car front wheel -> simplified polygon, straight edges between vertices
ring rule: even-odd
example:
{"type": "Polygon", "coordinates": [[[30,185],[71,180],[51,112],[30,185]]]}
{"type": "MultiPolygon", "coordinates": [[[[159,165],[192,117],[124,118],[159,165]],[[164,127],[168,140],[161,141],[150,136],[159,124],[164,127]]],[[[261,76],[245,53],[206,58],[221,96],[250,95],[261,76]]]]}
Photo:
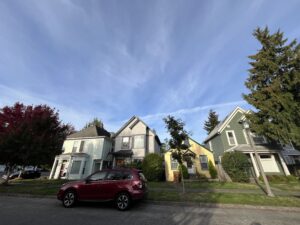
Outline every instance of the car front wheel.
{"type": "Polygon", "coordinates": [[[69,208],[73,207],[75,205],[76,201],[76,195],[74,191],[67,191],[64,196],[62,202],[64,207],[69,208]]]}
{"type": "Polygon", "coordinates": [[[128,209],[130,206],[130,198],[128,194],[126,193],[121,193],[117,196],[116,201],[116,206],[119,210],[123,211],[128,209]]]}

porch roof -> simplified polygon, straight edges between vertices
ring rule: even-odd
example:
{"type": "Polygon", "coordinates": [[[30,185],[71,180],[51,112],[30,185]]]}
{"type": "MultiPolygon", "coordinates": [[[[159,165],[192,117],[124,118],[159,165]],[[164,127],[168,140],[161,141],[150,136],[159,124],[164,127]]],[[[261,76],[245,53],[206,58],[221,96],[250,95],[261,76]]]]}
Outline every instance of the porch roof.
{"type": "MultiPolygon", "coordinates": [[[[267,153],[283,151],[281,149],[276,146],[270,145],[256,145],[255,147],[257,152],[262,152],[267,153]]],[[[238,145],[231,148],[225,151],[225,152],[232,151],[249,152],[254,152],[254,150],[250,145],[246,144],[241,144],[243,145],[238,145]]]]}
{"type": "Polygon", "coordinates": [[[132,150],[120,150],[116,152],[111,153],[115,156],[124,157],[131,157],[133,154],[132,150]]]}

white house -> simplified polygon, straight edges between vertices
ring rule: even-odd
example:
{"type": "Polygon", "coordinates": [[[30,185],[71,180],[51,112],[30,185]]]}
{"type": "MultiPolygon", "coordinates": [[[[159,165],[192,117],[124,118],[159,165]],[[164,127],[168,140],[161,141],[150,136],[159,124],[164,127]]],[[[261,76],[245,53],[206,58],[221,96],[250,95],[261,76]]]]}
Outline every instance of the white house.
{"type": "Polygon", "coordinates": [[[123,125],[120,129],[114,136],[114,160],[113,165],[118,167],[131,162],[141,161],[147,153],[160,153],[160,149],[161,143],[158,137],[155,132],[148,127],[141,119],[134,115],[128,122],[123,125]]]}
{"type": "Polygon", "coordinates": [[[83,178],[87,176],[93,172],[109,166],[112,164],[112,157],[111,153],[112,149],[112,140],[110,136],[110,133],[103,128],[95,126],[91,126],[78,132],[70,135],[67,138],[64,142],[62,149],[62,154],[55,157],[52,169],[50,174],[49,179],[79,179],[83,178]]]}

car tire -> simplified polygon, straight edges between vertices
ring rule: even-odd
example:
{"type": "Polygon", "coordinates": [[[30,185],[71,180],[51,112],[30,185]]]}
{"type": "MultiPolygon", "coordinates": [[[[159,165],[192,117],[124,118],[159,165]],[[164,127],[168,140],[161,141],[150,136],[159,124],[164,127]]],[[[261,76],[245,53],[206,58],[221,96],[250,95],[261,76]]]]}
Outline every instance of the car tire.
{"type": "Polygon", "coordinates": [[[123,211],[127,210],[130,207],[131,201],[129,194],[128,194],[124,192],[120,193],[119,193],[116,198],[115,201],[116,206],[118,210],[123,211]]]}
{"type": "Polygon", "coordinates": [[[66,192],[62,200],[62,203],[65,208],[70,208],[75,206],[77,199],[77,197],[75,191],[71,190],[67,191],[66,192]]]}

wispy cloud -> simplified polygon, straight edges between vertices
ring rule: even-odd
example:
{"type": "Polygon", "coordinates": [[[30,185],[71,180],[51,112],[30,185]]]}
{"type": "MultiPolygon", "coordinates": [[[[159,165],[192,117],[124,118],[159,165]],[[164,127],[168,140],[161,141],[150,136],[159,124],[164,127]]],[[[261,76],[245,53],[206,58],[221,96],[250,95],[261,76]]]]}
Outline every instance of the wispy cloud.
{"type": "Polygon", "coordinates": [[[150,120],[161,119],[166,116],[171,115],[178,116],[188,114],[195,113],[209,109],[216,109],[221,108],[227,106],[244,105],[248,104],[244,101],[237,101],[233,102],[224,103],[209,105],[203,106],[199,106],[191,108],[180,109],[176,111],[171,112],[167,112],[159,113],[143,116],[141,118],[148,121],[150,120]]]}

